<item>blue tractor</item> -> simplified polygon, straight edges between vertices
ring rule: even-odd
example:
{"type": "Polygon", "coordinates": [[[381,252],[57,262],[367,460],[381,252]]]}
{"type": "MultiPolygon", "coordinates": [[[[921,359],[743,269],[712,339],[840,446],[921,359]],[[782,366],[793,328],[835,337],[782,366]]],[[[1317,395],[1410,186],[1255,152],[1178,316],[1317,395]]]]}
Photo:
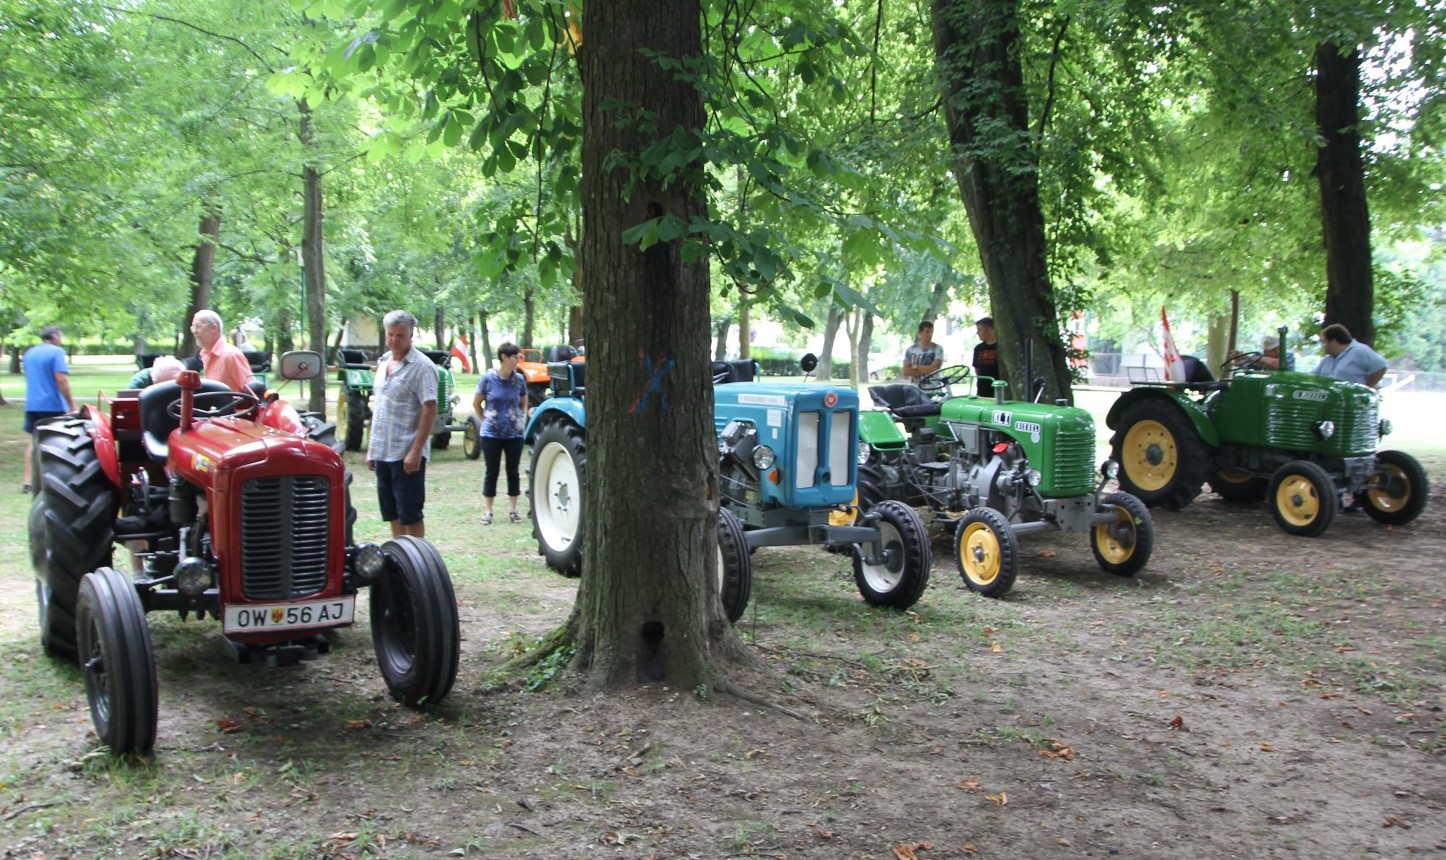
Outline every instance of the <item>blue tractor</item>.
{"type": "MultiPolygon", "coordinates": [[[[902,609],[912,606],[926,589],[933,554],[925,525],[913,509],[897,501],[883,501],[864,512],[855,509],[857,471],[858,397],[853,389],[825,383],[755,383],[756,364],[746,361],[714,362],[715,423],[722,494],[718,539],[718,587],[730,621],[742,617],[752,591],[751,551],[765,546],[812,545],[849,549],[857,587],[867,603],[902,609]]],[[[554,395],[535,408],[524,435],[532,450],[530,488],[534,535],[549,567],[567,576],[581,575],[586,461],[585,362],[550,362],[554,395]]],[[[805,355],[802,367],[810,372],[817,362],[805,355]]]]}

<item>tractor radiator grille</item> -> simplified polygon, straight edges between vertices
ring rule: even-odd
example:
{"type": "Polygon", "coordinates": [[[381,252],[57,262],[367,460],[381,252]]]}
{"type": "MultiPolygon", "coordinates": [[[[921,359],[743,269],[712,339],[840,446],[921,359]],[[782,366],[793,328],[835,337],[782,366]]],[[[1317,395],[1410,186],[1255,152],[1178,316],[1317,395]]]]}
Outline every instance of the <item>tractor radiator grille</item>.
{"type": "Polygon", "coordinates": [[[1092,423],[1082,432],[1074,428],[1062,427],[1055,437],[1054,462],[1053,474],[1046,477],[1045,483],[1050,490],[1049,495],[1062,496],[1082,495],[1093,491],[1095,476],[1095,442],[1092,423]]]}
{"type": "Polygon", "coordinates": [[[1331,420],[1335,426],[1335,434],[1325,445],[1331,452],[1347,454],[1374,451],[1377,443],[1378,427],[1378,410],[1373,398],[1361,398],[1355,403],[1332,402],[1322,412],[1315,403],[1301,400],[1276,400],[1269,403],[1267,415],[1268,441],[1271,446],[1297,451],[1319,449],[1322,443],[1316,436],[1313,429],[1317,420],[1331,420]]]}
{"type": "Polygon", "coordinates": [[[248,481],[243,486],[241,500],[241,562],[243,594],[254,600],[275,600],[306,596],[321,591],[327,582],[330,518],[330,489],[328,479],[322,476],[269,477],[248,481]]]}

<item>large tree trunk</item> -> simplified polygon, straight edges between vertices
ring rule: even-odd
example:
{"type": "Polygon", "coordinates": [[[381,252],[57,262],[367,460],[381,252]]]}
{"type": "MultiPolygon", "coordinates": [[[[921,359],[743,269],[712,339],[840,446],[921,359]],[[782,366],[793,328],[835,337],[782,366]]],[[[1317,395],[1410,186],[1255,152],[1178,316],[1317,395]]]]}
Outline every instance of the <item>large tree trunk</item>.
{"type": "Polygon", "coordinates": [[[832,355],[838,331],[842,322],[843,313],[839,307],[830,301],[828,311],[820,353],[818,357],[818,379],[829,380],[833,379],[832,355]]]}
{"type": "Polygon", "coordinates": [[[693,62],[701,55],[700,0],[614,0],[588,7],[587,39],[580,52],[584,99],[581,271],[585,287],[585,326],[594,335],[588,345],[588,459],[584,514],[586,566],[575,611],[576,667],[583,669],[593,690],[662,681],[677,690],[712,689],[722,678],[720,661],[742,649],[723,615],[714,587],[718,498],[709,357],[709,281],[707,260],[685,261],[681,241],[658,243],[644,251],[621,240],[623,230],[668,214],[687,222],[706,213],[703,164],[696,161],[669,177],[631,174],[624,165],[641,163],[642,150],[673,134],[675,147],[693,147],[705,118],[700,92],[649,56],[655,53],[676,62],[693,62]],[[622,503],[628,495],[649,500],[647,504],[622,503]]]}
{"type": "Polygon", "coordinates": [[[738,323],[740,348],[739,353],[739,359],[751,359],[751,344],[752,334],[751,323],[750,296],[740,288],[738,292],[738,323]]]}
{"type": "Polygon", "coordinates": [[[721,361],[727,359],[727,342],[728,334],[732,326],[733,318],[726,315],[716,323],[714,361],[721,361]]]}
{"type": "Polygon", "coordinates": [[[956,176],[987,279],[998,339],[1000,365],[1013,397],[1025,397],[1029,390],[1025,374],[1027,342],[1034,342],[1035,374],[1045,379],[1047,396],[1072,399],[1066,354],[1046,261],[1047,250],[1037,176],[1038,166],[1034,139],[1028,128],[1028,109],[1020,64],[1021,42],[1018,22],[1019,0],[934,0],[933,17],[936,59],[945,91],[945,107],[956,176]]]}
{"type": "Polygon", "coordinates": [[[481,352],[477,369],[479,373],[484,373],[491,368],[496,353],[491,345],[487,311],[483,310],[478,312],[479,336],[481,343],[481,352]]]}
{"type": "Polygon", "coordinates": [[[216,250],[222,218],[221,208],[209,202],[203,204],[203,212],[199,223],[197,243],[194,248],[190,274],[191,294],[190,302],[181,325],[182,339],[178,355],[183,358],[198,355],[198,345],[190,329],[190,322],[196,312],[210,308],[216,250]]]}
{"type": "Polygon", "coordinates": [[[534,347],[534,332],[536,305],[533,287],[529,286],[524,290],[524,326],[519,346],[534,347]]]}
{"type": "MultiPolygon", "coordinates": [[[[323,199],[321,173],[315,165],[309,161],[303,167],[303,223],[302,260],[306,300],[307,347],[323,353],[326,345],[325,330],[325,283],[323,221],[323,199]]],[[[304,151],[309,152],[314,146],[311,111],[305,98],[298,102],[300,117],[299,135],[304,151]]],[[[325,413],[327,376],[323,373],[310,381],[308,410],[325,413]]]]}
{"type": "Polygon", "coordinates": [[[1333,42],[1320,43],[1315,53],[1316,124],[1322,140],[1314,170],[1320,192],[1327,281],[1325,309],[1327,323],[1342,323],[1354,336],[1368,344],[1373,343],[1373,273],[1370,228],[1359,127],[1360,54],[1358,48],[1345,53],[1333,42]]]}

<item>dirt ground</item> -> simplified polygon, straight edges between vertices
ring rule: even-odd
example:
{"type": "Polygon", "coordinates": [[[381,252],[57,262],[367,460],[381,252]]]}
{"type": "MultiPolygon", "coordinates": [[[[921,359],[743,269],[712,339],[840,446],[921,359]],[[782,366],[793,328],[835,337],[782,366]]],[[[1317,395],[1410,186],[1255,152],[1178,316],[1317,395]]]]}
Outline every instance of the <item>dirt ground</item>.
{"type": "MultiPolygon", "coordinates": [[[[1326,858],[1446,856],[1446,596],[1439,564],[1446,555],[1446,501],[1438,490],[1420,521],[1394,530],[1347,513],[1320,539],[1288,538],[1261,507],[1237,508],[1207,494],[1184,512],[1156,512],[1156,553],[1147,570],[1132,581],[1098,571],[1081,536],[1024,539],[1024,572],[1007,600],[983,600],[963,591],[947,542],[935,543],[934,581],[911,613],[872,611],[857,597],[846,560],[813,549],[761,550],[756,556],[755,604],[738,626],[765,668],[740,682],[795,715],[735,699],[703,703],[689,691],[652,687],[613,697],[584,696],[559,683],[537,692],[488,680],[522,636],[545,633],[566,617],[576,585],[546,571],[524,537],[511,538],[508,574],[479,583],[459,579],[464,634],[461,676],[439,715],[419,716],[391,705],[379,680],[365,622],[337,638],[333,654],[290,671],[231,666],[212,627],[152,618],[162,688],[160,742],[154,762],[118,765],[96,748],[77,671],[40,656],[22,539],[11,535],[0,590],[0,637],[7,660],[0,686],[0,857],[166,857],[851,858],[1326,858]]],[[[447,557],[475,550],[477,533],[438,541],[447,557]]]]}

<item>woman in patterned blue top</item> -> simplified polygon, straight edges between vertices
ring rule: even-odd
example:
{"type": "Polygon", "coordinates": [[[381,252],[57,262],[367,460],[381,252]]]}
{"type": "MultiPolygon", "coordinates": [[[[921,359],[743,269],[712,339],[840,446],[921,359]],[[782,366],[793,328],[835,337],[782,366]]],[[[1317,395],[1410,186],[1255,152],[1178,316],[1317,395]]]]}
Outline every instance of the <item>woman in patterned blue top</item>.
{"type": "Polygon", "coordinates": [[[483,491],[484,511],[482,525],[491,525],[497,488],[499,464],[505,453],[511,523],[522,523],[518,507],[520,492],[520,475],[519,466],[523,445],[523,433],[529,412],[526,379],[518,370],[521,348],[507,341],[497,349],[498,367],[487,371],[479,381],[474,395],[473,409],[482,422],[480,443],[485,465],[483,491]]]}

